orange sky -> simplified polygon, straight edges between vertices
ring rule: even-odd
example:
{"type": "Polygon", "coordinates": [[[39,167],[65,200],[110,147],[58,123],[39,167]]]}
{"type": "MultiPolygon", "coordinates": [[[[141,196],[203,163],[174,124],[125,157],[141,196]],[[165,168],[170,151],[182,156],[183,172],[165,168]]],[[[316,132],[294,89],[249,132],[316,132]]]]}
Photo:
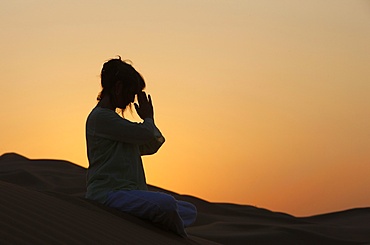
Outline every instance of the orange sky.
{"type": "MultiPolygon", "coordinates": [[[[370,3],[365,0],[347,1],[341,0],[317,1],[260,1],[58,1],[0,1],[0,70],[2,78],[0,94],[1,134],[0,153],[15,152],[31,158],[65,159],[86,167],[87,163],[84,133],[85,118],[96,103],[95,98],[99,91],[99,72],[104,61],[117,55],[130,60],[146,80],[148,93],[152,95],[155,108],[156,123],[168,140],[158,154],[144,158],[148,183],[184,194],[194,195],[210,201],[248,204],[301,216],[370,205],[369,187],[370,161],[370,3]]],[[[127,118],[139,120],[128,113],[127,118]]]]}

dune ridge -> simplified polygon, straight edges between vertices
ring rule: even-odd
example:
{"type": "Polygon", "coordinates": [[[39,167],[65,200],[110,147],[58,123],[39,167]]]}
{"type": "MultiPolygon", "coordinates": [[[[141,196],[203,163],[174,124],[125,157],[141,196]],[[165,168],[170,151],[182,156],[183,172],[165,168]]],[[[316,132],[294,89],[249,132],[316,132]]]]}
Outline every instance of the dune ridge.
{"type": "Polygon", "coordinates": [[[251,206],[223,203],[213,203],[188,195],[182,195],[153,186],[149,186],[150,190],[167,192],[179,199],[189,201],[196,205],[199,213],[196,223],[187,229],[190,238],[185,239],[145,221],[103,206],[83,198],[85,191],[85,179],[86,169],[70,162],[62,160],[42,159],[30,159],[15,153],[6,153],[0,157],[0,244],[206,244],[370,244],[370,208],[364,207],[308,217],[298,217],[251,206]]]}

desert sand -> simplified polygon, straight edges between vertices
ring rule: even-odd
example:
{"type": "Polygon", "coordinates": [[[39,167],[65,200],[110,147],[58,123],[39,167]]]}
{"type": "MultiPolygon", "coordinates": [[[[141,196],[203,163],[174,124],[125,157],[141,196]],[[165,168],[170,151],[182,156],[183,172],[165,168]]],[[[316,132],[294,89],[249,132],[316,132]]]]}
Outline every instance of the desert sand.
{"type": "Polygon", "coordinates": [[[182,238],[173,233],[160,228],[151,223],[117,211],[91,201],[84,199],[86,169],[70,162],[61,160],[35,159],[29,159],[16,153],[8,153],[0,156],[0,244],[166,244],[302,244],[370,244],[370,208],[366,207],[306,217],[297,217],[252,206],[222,203],[212,203],[195,197],[177,194],[154,186],[149,186],[152,191],[162,191],[174,195],[177,199],[189,201],[196,205],[199,213],[196,223],[187,229],[190,238],[182,238]]]}

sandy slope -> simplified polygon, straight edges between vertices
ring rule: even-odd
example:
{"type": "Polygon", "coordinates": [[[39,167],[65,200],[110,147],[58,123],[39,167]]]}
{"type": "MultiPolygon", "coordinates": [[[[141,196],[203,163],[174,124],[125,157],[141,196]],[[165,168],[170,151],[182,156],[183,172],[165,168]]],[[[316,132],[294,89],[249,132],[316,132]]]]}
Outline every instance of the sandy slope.
{"type": "Polygon", "coordinates": [[[163,191],[173,194],[176,198],[192,202],[197,206],[199,213],[196,223],[187,229],[190,239],[184,239],[172,233],[161,229],[147,222],[89,201],[83,198],[85,190],[85,169],[66,161],[56,160],[31,160],[17,154],[11,153],[0,156],[0,244],[214,244],[218,243],[226,244],[370,244],[370,208],[362,208],[302,218],[245,205],[210,203],[195,197],[180,195],[151,186],[152,190],[163,191]]]}

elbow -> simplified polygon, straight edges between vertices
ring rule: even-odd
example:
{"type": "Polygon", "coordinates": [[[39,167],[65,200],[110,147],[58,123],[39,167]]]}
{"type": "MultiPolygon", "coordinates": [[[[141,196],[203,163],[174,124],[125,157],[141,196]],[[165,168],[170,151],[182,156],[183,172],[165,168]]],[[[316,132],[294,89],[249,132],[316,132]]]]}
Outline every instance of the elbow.
{"type": "Polygon", "coordinates": [[[152,155],[158,152],[159,148],[162,146],[165,141],[164,137],[162,136],[160,137],[155,138],[155,140],[148,144],[140,145],[140,149],[141,155],[152,155]]]}
{"type": "Polygon", "coordinates": [[[157,136],[157,140],[161,145],[165,142],[165,138],[162,136],[158,137],[157,136]]]}
{"type": "Polygon", "coordinates": [[[143,147],[140,149],[140,152],[142,156],[147,155],[152,155],[158,152],[159,148],[155,148],[143,147]]]}

